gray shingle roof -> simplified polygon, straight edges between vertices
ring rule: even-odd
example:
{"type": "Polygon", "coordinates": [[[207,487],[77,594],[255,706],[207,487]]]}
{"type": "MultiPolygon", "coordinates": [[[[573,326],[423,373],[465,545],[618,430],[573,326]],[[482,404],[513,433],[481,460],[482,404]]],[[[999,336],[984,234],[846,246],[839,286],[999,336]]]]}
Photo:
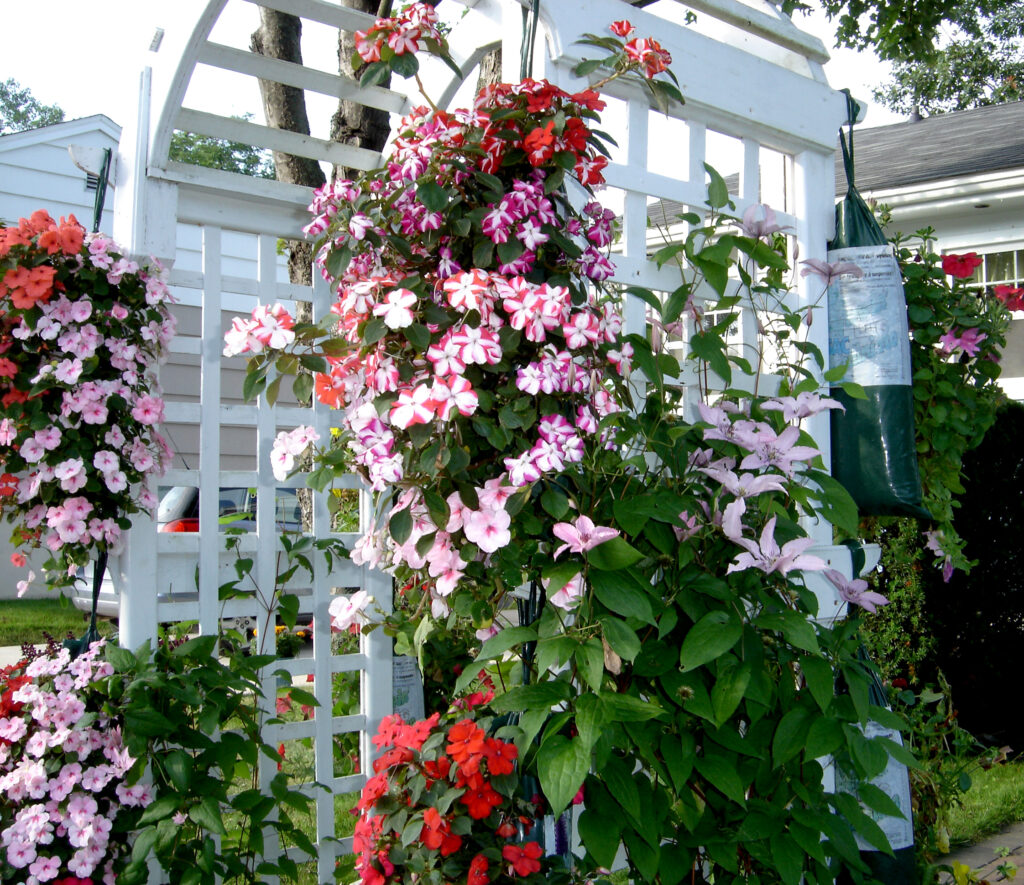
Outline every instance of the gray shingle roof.
{"type": "MultiPolygon", "coordinates": [[[[858,189],[867,192],[1024,166],[1024,100],[924,118],[920,120],[867,129],[854,128],[855,176],[858,189]]],[[[836,158],[837,195],[846,193],[846,180],[841,153],[837,143],[836,158]]]]}

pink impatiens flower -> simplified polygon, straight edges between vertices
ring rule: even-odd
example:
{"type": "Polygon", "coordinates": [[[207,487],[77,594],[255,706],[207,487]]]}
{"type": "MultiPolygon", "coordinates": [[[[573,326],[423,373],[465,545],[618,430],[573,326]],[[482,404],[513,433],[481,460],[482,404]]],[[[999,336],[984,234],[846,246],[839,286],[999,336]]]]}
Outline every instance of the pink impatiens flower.
{"type": "Polygon", "coordinates": [[[466,538],[487,553],[493,553],[510,542],[511,538],[510,527],[512,516],[502,507],[494,509],[470,510],[465,511],[463,529],[466,538]]]}
{"type": "Polygon", "coordinates": [[[365,590],[360,590],[350,596],[338,596],[333,599],[328,608],[328,612],[331,618],[332,629],[341,632],[349,630],[352,626],[366,623],[365,609],[373,599],[365,590]]]}
{"type": "Polygon", "coordinates": [[[417,302],[417,296],[409,290],[404,288],[397,288],[388,292],[383,303],[376,305],[372,311],[375,316],[382,317],[386,326],[391,329],[396,329],[408,327],[414,322],[414,316],[411,309],[417,302]]]}

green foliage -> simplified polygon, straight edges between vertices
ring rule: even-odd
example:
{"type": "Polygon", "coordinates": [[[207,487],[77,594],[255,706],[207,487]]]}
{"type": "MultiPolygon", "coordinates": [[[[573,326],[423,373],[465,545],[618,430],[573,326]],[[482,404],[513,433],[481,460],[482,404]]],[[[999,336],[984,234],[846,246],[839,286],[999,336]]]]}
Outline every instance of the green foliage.
{"type": "MultiPolygon", "coordinates": [[[[406,119],[402,151],[431,139],[414,181],[397,180],[384,169],[341,183],[318,201],[325,269],[340,283],[336,325],[294,324],[294,342],[261,349],[250,362],[246,395],[272,394],[276,375],[293,374],[304,357],[336,357],[338,371],[316,381],[322,399],[341,409],[358,470],[377,491],[374,518],[352,557],[389,569],[406,600],[387,624],[399,651],[451,655],[450,634],[474,657],[457,678],[459,691],[482,679],[495,688],[494,711],[518,717],[521,773],[535,776],[547,815],[559,816],[582,787],[580,874],[592,878],[623,850],[632,880],[655,883],[826,883],[841,873],[859,884],[870,880],[853,832],[882,852],[891,850],[873,815],[893,813],[893,801],[869,782],[894,758],[916,765],[900,744],[864,734],[869,720],[899,728],[900,719],[872,702],[855,621],[817,621],[818,598],[803,573],[823,568],[804,527],[824,518],[856,531],[856,510],[848,494],[827,476],[803,420],[824,410],[825,358],[805,331],[816,304],[793,296],[785,236],[766,210],[762,224],[734,218],[725,181],[710,168],[707,206],[688,220],[687,237],[657,254],[658,263],[676,262],[678,286],[671,293],[631,290],[653,310],[648,329],[619,334],[621,292],[609,284],[586,238],[610,240],[601,206],[569,200],[569,175],[585,190],[599,181],[604,144],[592,95],[534,84],[489,92],[475,114],[448,119],[441,137],[428,110],[406,119]],[[535,200],[541,237],[513,239],[515,228],[495,230],[494,208],[517,190],[535,200]],[[750,312],[761,337],[739,349],[725,339],[738,309],[750,312]],[[846,786],[828,793],[821,758],[829,754],[851,777],[846,786]],[[442,369],[435,349],[450,346],[463,365],[442,369]],[[660,346],[667,335],[681,336],[689,347],[666,351],[660,346]],[[556,147],[555,134],[572,141],[571,151],[556,147]],[[411,223],[433,209],[430,226],[411,223]]],[[[389,879],[411,881],[423,856],[423,823],[406,817],[389,879]]],[[[366,65],[364,80],[416,73],[411,62],[386,53],[378,33],[379,60],[366,65]]],[[[320,490],[347,468],[334,448],[323,453],[309,481],[320,490]]],[[[391,795],[364,796],[360,826],[370,831],[370,816],[405,814],[391,795]]],[[[362,873],[385,864],[372,850],[363,855],[362,873]]],[[[439,670],[456,674],[447,656],[439,670]]]]}
{"type": "Polygon", "coordinates": [[[1021,99],[1024,80],[1024,11],[1019,4],[1010,4],[990,17],[981,18],[974,33],[958,29],[929,57],[910,57],[895,64],[888,81],[874,92],[874,99],[900,114],[922,113],[932,115],[1021,99]]]}
{"type": "Polygon", "coordinates": [[[890,700],[893,710],[906,720],[909,726],[906,735],[907,744],[921,765],[910,772],[914,814],[915,845],[919,863],[923,867],[950,851],[950,817],[972,787],[972,777],[994,764],[1001,755],[995,750],[985,751],[976,739],[959,725],[948,682],[938,673],[938,690],[930,687],[916,692],[906,686],[906,680],[896,679],[896,686],[890,689],[890,700]]]}
{"type": "MultiPolygon", "coordinates": [[[[837,45],[858,49],[872,49],[881,59],[894,61],[916,58],[926,60],[932,56],[941,33],[945,27],[953,26],[972,36],[980,34],[985,18],[1014,6],[1013,0],[983,0],[973,3],[965,3],[958,0],[902,0],[896,3],[885,0],[820,0],[820,5],[831,19],[838,19],[836,38],[837,45]]],[[[799,0],[784,0],[783,8],[788,11],[811,8],[799,0]]]]}
{"type": "Polygon", "coordinates": [[[134,653],[111,646],[106,653],[116,671],[109,679],[111,707],[123,714],[126,749],[137,759],[135,775],[151,775],[156,799],[138,816],[132,861],[117,880],[129,885],[148,881],[148,858],[152,856],[174,883],[199,883],[221,878],[229,882],[255,883],[274,873],[295,881],[296,865],[282,853],[275,857],[264,856],[263,845],[271,833],[280,838],[283,847],[293,845],[313,854],[309,839],[292,821],[296,812],[308,812],[315,799],[289,786],[286,775],[275,771],[267,781],[260,774],[260,757],[280,760],[279,752],[262,738],[262,729],[269,719],[262,706],[261,667],[269,661],[257,656],[233,655],[222,661],[215,655],[216,635],[181,641],[163,637],[155,651],[147,644],[134,653]],[[213,852],[213,838],[220,837],[220,847],[213,852]]]}
{"type": "Polygon", "coordinates": [[[921,579],[922,569],[928,566],[917,520],[909,518],[877,520],[872,540],[881,545],[880,567],[870,576],[877,589],[889,599],[889,604],[881,608],[870,618],[862,619],[862,633],[873,660],[877,662],[883,677],[888,683],[900,678],[915,686],[934,679],[934,657],[936,641],[929,624],[927,598],[921,579]]]}
{"type": "MultiPolygon", "coordinates": [[[[274,163],[270,151],[243,143],[177,130],[172,133],[169,151],[169,160],[231,172],[258,178],[271,179],[275,177],[274,163]]],[[[235,119],[249,121],[252,116],[251,112],[235,119]]]]}
{"type": "Polygon", "coordinates": [[[1010,314],[1002,303],[991,294],[967,287],[965,281],[946,273],[935,250],[932,229],[925,229],[908,238],[897,236],[894,241],[902,270],[911,334],[911,356],[915,405],[914,416],[924,505],[934,519],[940,559],[955,568],[966,569],[971,565],[952,521],[958,498],[964,491],[961,480],[964,454],[978,445],[995,421],[997,409],[1005,397],[997,383],[1000,372],[999,355],[1005,343],[1010,314]],[[968,330],[976,332],[980,343],[975,354],[944,346],[943,336],[953,333],[958,336],[968,330]]]}
{"type": "Polygon", "coordinates": [[[64,112],[58,105],[46,105],[37,100],[27,87],[22,87],[19,82],[12,78],[0,82],[0,135],[27,130],[62,122],[64,118],[64,112]]]}

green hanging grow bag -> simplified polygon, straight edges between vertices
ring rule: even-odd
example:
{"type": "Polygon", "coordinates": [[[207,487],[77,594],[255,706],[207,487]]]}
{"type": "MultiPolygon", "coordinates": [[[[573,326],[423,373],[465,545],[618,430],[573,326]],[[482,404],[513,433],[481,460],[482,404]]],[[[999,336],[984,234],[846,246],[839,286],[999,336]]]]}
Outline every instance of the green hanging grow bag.
{"type": "Polygon", "coordinates": [[[858,383],[865,391],[867,399],[855,399],[836,386],[831,393],[846,409],[831,411],[832,473],[852,495],[863,515],[898,515],[931,518],[922,505],[922,493],[917,463],[909,335],[906,306],[900,270],[892,248],[854,184],[852,99],[849,146],[841,130],[840,137],[849,191],[836,207],[836,235],[829,245],[828,262],[850,261],[862,270],[862,278],[846,273],[831,283],[828,292],[830,365],[849,365],[843,380],[858,383]]]}

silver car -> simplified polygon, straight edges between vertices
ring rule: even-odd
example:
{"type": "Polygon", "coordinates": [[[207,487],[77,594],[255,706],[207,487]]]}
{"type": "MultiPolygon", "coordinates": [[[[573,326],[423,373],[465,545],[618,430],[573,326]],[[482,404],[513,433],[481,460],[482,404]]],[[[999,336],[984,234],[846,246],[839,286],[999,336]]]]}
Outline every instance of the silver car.
{"type": "MultiPolygon", "coordinates": [[[[199,489],[191,486],[178,486],[159,490],[161,494],[157,516],[158,532],[197,532],[199,528],[199,489]]],[[[221,532],[228,529],[254,531],[257,499],[255,488],[226,487],[219,490],[219,522],[221,532]]],[[[276,490],[275,522],[280,531],[301,531],[301,510],[296,488],[280,488],[276,490]]],[[[108,569],[103,578],[97,603],[97,615],[117,619],[120,609],[119,594],[108,569]]],[[[72,601],[76,608],[86,612],[92,611],[93,569],[91,564],[81,570],[74,586],[72,601]]],[[[225,627],[245,630],[255,626],[245,618],[227,618],[222,622],[225,627]]],[[[197,591],[173,593],[173,600],[182,602],[198,598],[197,591]]],[[[163,594],[160,601],[172,598],[169,594],[163,594]]]]}

